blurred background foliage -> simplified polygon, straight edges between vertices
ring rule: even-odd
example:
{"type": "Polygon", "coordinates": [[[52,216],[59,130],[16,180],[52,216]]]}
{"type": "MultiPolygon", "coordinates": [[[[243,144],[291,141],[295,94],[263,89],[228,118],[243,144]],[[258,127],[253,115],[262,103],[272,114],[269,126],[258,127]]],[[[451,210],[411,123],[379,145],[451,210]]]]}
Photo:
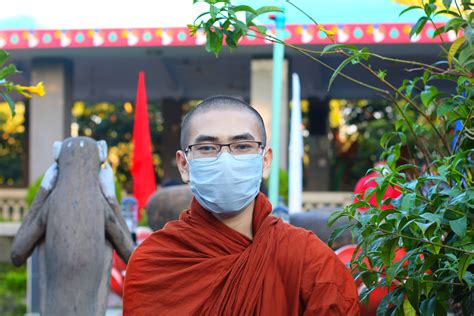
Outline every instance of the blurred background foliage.
{"type": "MultiPolygon", "coordinates": [[[[133,106],[131,102],[118,103],[102,102],[93,102],[75,101],[72,107],[72,113],[71,136],[86,136],[91,137],[97,140],[104,140],[108,143],[109,156],[109,160],[114,171],[117,179],[125,191],[132,192],[132,181],[130,169],[132,146],[133,121],[134,117],[133,106]]],[[[161,108],[160,104],[150,102],[148,105],[148,112],[150,125],[151,139],[153,146],[153,162],[158,182],[163,176],[161,157],[158,144],[162,143],[163,121],[161,108]]]]}
{"type": "Polygon", "coordinates": [[[26,306],[25,302],[26,294],[26,282],[27,278],[26,271],[26,264],[18,268],[8,263],[0,263],[0,315],[5,316],[18,316],[26,314],[26,306]]]}

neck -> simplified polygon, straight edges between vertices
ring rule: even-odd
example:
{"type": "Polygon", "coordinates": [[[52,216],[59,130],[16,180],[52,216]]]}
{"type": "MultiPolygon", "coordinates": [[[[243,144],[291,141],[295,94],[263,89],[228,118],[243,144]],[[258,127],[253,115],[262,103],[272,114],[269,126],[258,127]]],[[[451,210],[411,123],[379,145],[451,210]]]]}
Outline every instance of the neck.
{"type": "Polygon", "coordinates": [[[248,238],[253,239],[253,214],[254,210],[255,200],[243,210],[235,214],[222,214],[212,213],[215,217],[229,227],[240,233],[248,238]]]}

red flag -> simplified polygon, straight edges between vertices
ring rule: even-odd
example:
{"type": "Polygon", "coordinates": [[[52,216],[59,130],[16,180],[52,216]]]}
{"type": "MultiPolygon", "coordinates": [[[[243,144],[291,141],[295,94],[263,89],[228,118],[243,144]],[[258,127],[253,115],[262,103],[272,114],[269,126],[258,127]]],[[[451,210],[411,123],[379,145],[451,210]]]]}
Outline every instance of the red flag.
{"type": "Polygon", "coordinates": [[[138,201],[139,215],[139,220],[141,217],[141,210],[146,204],[150,196],[155,192],[156,186],[153,163],[152,160],[152,149],[149,124],[147,105],[147,101],[144,72],[142,70],[139,74],[139,78],[135,106],[135,111],[133,135],[133,143],[132,166],[131,171],[133,179],[133,194],[138,201]]]}

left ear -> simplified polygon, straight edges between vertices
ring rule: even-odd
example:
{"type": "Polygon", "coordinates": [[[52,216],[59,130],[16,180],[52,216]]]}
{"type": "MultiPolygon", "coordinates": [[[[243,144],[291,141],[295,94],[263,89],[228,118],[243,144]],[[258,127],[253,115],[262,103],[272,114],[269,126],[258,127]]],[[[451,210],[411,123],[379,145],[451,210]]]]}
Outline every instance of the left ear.
{"type": "Polygon", "coordinates": [[[108,150],[106,141],[102,140],[98,141],[97,142],[98,149],[99,153],[99,157],[102,164],[104,162],[107,160],[107,156],[108,150]]]}
{"type": "Polygon", "coordinates": [[[182,150],[178,150],[176,153],[176,160],[177,166],[181,176],[183,182],[185,183],[189,183],[190,179],[189,172],[189,168],[188,163],[186,158],[186,154],[182,150]]]}
{"type": "Polygon", "coordinates": [[[268,146],[264,152],[263,161],[263,178],[266,179],[269,177],[271,164],[273,156],[272,149],[269,147],[268,146]]]}

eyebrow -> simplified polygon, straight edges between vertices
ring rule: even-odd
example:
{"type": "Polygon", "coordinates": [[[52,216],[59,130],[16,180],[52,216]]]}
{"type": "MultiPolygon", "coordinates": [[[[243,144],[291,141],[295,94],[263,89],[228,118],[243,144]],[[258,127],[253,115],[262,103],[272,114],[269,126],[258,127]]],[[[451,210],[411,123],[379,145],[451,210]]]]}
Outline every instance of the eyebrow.
{"type": "Polygon", "coordinates": [[[218,138],[214,136],[206,135],[199,135],[199,136],[195,138],[194,143],[211,142],[217,142],[218,140],[218,138]]]}
{"type": "Polygon", "coordinates": [[[255,138],[252,134],[248,133],[246,133],[242,134],[236,135],[230,138],[232,141],[241,140],[255,140],[255,138]]]}
{"type": "MultiPolygon", "coordinates": [[[[213,142],[215,143],[218,142],[219,138],[214,136],[206,135],[200,135],[195,138],[194,143],[213,142]]],[[[231,137],[230,139],[231,141],[246,140],[255,140],[255,138],[252,134],[248,133],[245,133],[237,135],[231,137]]]]}

